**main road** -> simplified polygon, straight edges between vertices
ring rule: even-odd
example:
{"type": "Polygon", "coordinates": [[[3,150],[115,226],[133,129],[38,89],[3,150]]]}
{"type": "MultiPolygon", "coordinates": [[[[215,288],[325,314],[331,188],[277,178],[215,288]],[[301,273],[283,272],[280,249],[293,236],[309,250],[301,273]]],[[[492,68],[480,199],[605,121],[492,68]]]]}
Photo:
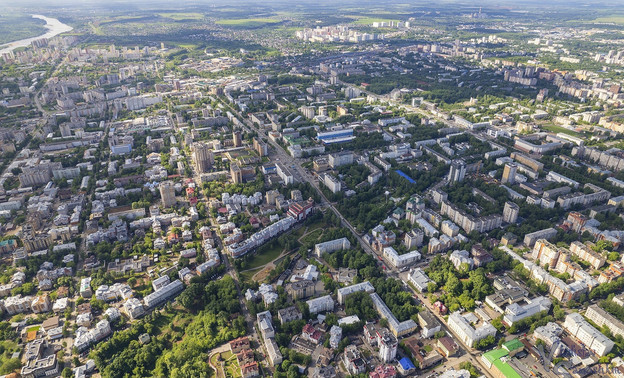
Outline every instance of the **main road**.
{"type": "MultiPolygon", "coordinates": [[[[269,142],[276,152],[278,156],[277,160],[281,162],[295,172],[296,179],[307,181],[317,192],[322,199],[321,205],[329,208],[340,220],[342,226],[347,228],[358,241],[364,250],[379,260],[382,260],[382,256],[372,249],[369,244],[364,241],[360,234],[327,198],[320,188],[318,183],[301,165],[300,160],[291,156],[278,144],[271,139],[267,137],[265,131],[260,128],[256,128],[250,120],[242,115],[239,111],[230,106],[227,102],[220,99],[225,106],[226,106],[243,121],[243,128],[249,132],[255,132],[269,142]]],[[[452,334],[472,364],[479,367],[482,372],[488,377],[493,377],[481,360],[477,352],[462,342],[458,335],[446,325],[445,320],[439,315],[428,301],[422,301],[439,320],[447,334],[452,334]]],[[[387,264],[385,274],[400,279],[399,275],[399,271],[387,264]]],[[[408,285],[405,285],[406,290],[410,291],[415,297],[419,294],[408,285]]]]}

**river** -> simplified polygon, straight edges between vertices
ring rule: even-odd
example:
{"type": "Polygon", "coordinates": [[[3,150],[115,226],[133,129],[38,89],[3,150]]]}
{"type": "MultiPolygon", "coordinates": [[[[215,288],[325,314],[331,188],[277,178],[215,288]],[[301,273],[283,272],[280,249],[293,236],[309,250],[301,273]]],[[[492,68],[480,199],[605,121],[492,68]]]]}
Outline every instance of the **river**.
{"type": "Polygon", "coordinates": [[[44,38],[49,39],[62,33],[68,32],[74,29],[70,26],[62,23],[57,19],[53,18],[49,18],[41,15],[32,15],[32,17],[46,21],[46,25],[43,26],[49,30],[46,33],[39,36],[29,38],[11,42],[4,44],[0,45],[0,55],[11,52],[17,48],[29,46],[33,41],[44,38]]]}

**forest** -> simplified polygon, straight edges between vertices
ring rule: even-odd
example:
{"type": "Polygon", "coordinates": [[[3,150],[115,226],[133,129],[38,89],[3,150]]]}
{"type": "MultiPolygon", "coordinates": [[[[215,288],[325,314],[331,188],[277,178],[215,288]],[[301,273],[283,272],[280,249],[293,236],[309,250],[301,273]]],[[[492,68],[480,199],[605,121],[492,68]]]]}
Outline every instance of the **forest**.
{"type": "Polygon", "coordinates": [[[156,310],[126,330],[117,331],[109,340],[99,344],[90,354],[103,377],[150,376],[191,377],[209,377],[212,371],[208,365],[208,351],[218,345],[243,335],[246,331],[244,316],[231,316],[240,310],[234,280],[228,276],[220,280],[211,282],[205,286],[198,284],[192,284],[179,296],[179,303],[190,311],[188,313],[172,304],[165,305],[164,310],[156,310]],[[151,341],[144,345],[138,342],[138,335],[148,333],[151,337],[151,341]]]}
{"type": "Polygon", "coordinates": [[[446,305],[451,313],[462,308],[469,311],[475,310],[475,301],[483,301],[487,295],[493,294],[494,290],[485,274],[485,268],[480,268],[466,272],[460,272],[455,268],[450,260],[437,254],[431,261],[425,271],[429,277],[433,282],[429,283],[428,292],[432,293],[441,288],[444,292],[436,298],[446,305]]]}

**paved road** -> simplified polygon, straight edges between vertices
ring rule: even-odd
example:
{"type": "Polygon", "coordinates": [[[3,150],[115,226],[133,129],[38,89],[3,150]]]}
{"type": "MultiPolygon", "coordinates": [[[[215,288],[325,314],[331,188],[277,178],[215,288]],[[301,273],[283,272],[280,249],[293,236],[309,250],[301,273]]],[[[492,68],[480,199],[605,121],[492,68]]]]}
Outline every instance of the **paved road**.
{"type": "Polygon", "coordinates": [[[329,208],[340,220],[342,226],[350,230],[365,251],[375,256],[379,257],[375,251],[366,243],[358,232],[350,223],[336,208],[327,198],[321,190],[317,181],[301,165],[301,160],[293,157],[289,154],[278,144],[269,138],[264,130],[255,127],[251,121],[243,116],[240,112],[232,107],[227,102],[221,101],[226,106],[240,118],[244,120],[245,130],[249,132],[257,132],[259,136],[267,140],[274,149],[278,157],[277,160],[291,169],[298,180],[308,182],[317,192],[322,199],[321,206],[329,208]]]}
{"type": "MultiPolygon", "coordinates": [[[[286,165],[295,172],[297,178],[302,179],[311,184],[322,198],[321,205],[329,207],[340,220],[342,226],[350,230],[365,251],[378,259],[382,258],[379,254],[374,251],[362,238],[352,225],[342,215],[330,201],[326,197],[320,189],[317,181],[302,168],[299,160],[287,154],[281,146],[266,136],[265,131],[259,128],[254,127],[253,123],[242,115],[239,111],[230,106],[227,102],[222,101],[233,113],[237,114],[239,118],[244,120],[244,128],[249,132],[255,131],[273,146],[280,162],[286,165]]],[[[455,339],[468,357],[470,361],[474,366],[479,367],[483,374],[489,377],[494,377],[481,362],[480,353],[473,350],[459,339],[455,333],[448,328],[445,321],[433,308],[425,297],[425,302],[430,310],[439,320],[444,330],[449,334],[453,335],[455,339]]],[[[385,274],[399,279],[399,274],[397,270],[392,268],[388,265],[385,274]]],[[[419,295],[408,285],[405,286],[415,295],[419,295]]]]}

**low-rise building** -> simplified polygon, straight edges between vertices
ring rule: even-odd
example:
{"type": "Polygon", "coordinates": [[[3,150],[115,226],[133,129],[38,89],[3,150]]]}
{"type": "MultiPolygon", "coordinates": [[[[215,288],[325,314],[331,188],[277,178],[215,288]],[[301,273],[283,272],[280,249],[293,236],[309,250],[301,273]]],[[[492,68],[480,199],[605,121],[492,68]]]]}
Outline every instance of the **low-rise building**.
{"type": "Polygon", "coordinates": [[[337,299],[339,304],[343,305],[347,296],[354,293],[364,291],[368,293],[372,293],[375,292],[375,288],[373,286],[369,281],[359,283],[342,288],[337,289],[337,299]]]}
{"type": "Polygon", "coordinates": [[[314,250],[316,256],[321,258],[323,254],[343,250],[350,249],[351,245],[349,241],[346,237],[341,238],[321,243],[315,245],[314,250]]]}
{"type": "Polygon", "coordinates": [[[371,293],[370,296],[372,300],[376,310],[380,315],[380,316],[388,321],[388,326],[391,332],[397,337],[403,336],[412,332],[417,329],[417,324],[411,319],[405,320],[407,321],[399,322],[398,320],[377,293],[371,293]]]}
{"type": "Polygon", "coordinates": [[[428,338],[432,337],[441,330],[441,324],[433,314],[427,310],[423,311],[420,311],[417,316],[418,316],[419,324],[421,328],[421,336],[424,338],[428,338]]]}
{"type": "Polygon", "coordinates": [[[177,279],[145,297],[144,300],[145,307],[149,308],[153,308],[171,299],[176,296],[182,291],[184,287],[181,281],[177,279]]]}
{"type": "Polygon", "coordinates": [[[331,348],[336,349],[338,348],[339,344],[342,339],[342,328],[334,324],[330,330],[330,338],[329,343],[331,348]]]}
{"type": "Polygon", "coordinates": [[[496,329],[491,324],[487,322],[476,328],[474,328],[467,319],[458,312],[454,312],[449,317],[447,322],[450,329],[454,331],[457,336],[468,346],[473,347],[475,343],[489,336],[492,336],[496,334],[496,329]]]}
{"type": "Polygon", "coordinates": [[[506,325],[511,326],[515,323],[544,311],[549,311],[552,303],[548,298],[542,296],[527,301],[527,303],[523,305],[519,305],[518,303],[512,303],[506,307],[503,321],[506,325]]]}
{"type": "Polygon", "coordinates": [[[366,364],[364,360],[363,360],[359,351],[355,345],[349,345],[344,349],[343,362],[344,364],[350,374],[355,375],[364,373],[366,370],[366,364]]]}
{"type": "Polygon", "coordinates": [[[278,312],[278,320],[279,318],[281,324],[283,324],[296,320],[301,320],[302,318],[302,314],[295,306],[291,306],[280,310],[278,312]]]}
{"type": "Polygon", "coordinates": [[[396,250],[392,247],[387,247],[383,249],[383,255],[388,261],[392,266],[398,269],[405,267],[418,261],[422,258],[420,252],[416,251],[409,252],[405,254],[399,255],[396,250]]]}
{"type": "Polygon", "coordinates": [[[419,268],[411,270],[408,276],[408,282],[412,284],[416,289],[422,293],[427,291],[427,287],[430,282],[432,282],[423,270],[419,268]]]}
{"type": "Polygon", "coordinates": [[[329,294],[325,296],[306,301],[309,309],[310,314],[316,314],[321,312],[334,311],[334,301],[329,294]]]}

